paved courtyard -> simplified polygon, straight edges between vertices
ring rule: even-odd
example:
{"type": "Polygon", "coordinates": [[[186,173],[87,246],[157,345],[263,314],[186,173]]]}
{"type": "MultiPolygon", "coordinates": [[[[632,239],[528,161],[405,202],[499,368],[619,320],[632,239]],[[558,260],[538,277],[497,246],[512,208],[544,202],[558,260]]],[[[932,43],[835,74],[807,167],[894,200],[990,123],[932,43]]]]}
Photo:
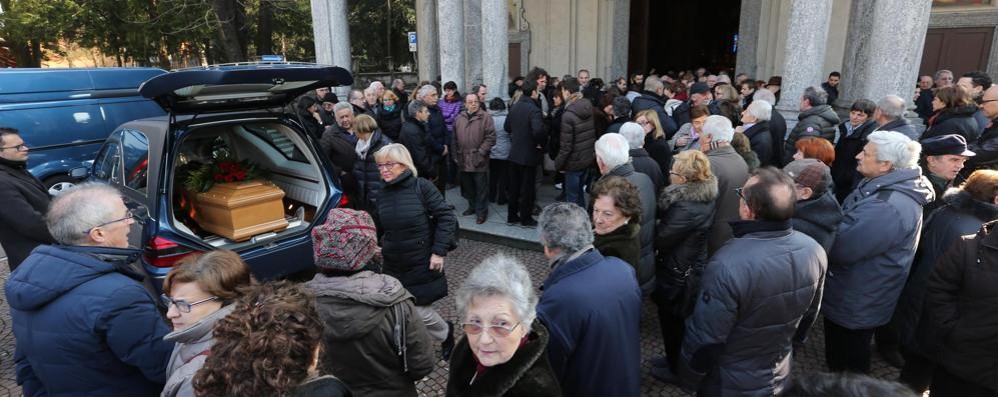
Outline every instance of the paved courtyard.
{"type": "MultiPolygon", "coordinates": [[[[489,243],[467,240],[462,240],[459,248],[447,257],[445,267],[451,291],[455,291],[475,263],[488,256],[500,253],[512,256],[522,261],[528,268],[535,284],[539,286],[548,274],[547,260],[540,252],[516,249],[489,243]]],[[[649,359],[654,355],[664,353],[654,305],[647,301],[644,306],[641,328],[642,359],[643,365],[642,394],[649,396],[683,396],[688,395],[677,388],[657,381],[651,377],[649,359]]],[[[9,310],[4,297],[0,295],[3,302],[0,306],[0,396],[20,396],[20,389],[16,384],[13,365],[14,339],[10,325],[9,310]]],[[[819,319],[804,350],[796,353],[794,370],[808,372],[827,370],[823,352],[823,330],[819,319]]],[[[432,374],[418,384],[419,394],[427,396],[444,396],[448,374],[445,362],[440,361],[432,374]]],[[[873,364],[873,375],[885,379],[896,379],[899,372],[875,356],[873,364]]],[[[454,300],[450,296],[437,302],[435,306],[446,319],[456,319],[454,300]]],[[[0,260],[0,276],[5,282],[8,274],[5,260],[0,260]]]]}

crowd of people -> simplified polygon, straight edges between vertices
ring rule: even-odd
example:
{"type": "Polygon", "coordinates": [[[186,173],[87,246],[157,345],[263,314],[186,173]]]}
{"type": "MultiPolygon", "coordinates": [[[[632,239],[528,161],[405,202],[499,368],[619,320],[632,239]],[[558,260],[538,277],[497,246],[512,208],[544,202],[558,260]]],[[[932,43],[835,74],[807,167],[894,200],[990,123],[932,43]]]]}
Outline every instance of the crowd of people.
{"type": "Polygon", "coordinates": [[[948,70],[922,77],[913,99],[896,95],[838,103],[839,72],[804,90],[799,100],[797,123],[789,124],[778,110],[781,76],[761,80],[700,70],[658,75],[637,73],[605,83],[585,70],[558,79],[537,67],[505,87],[512,99],[489,98],[489,86],[475,85],[465,96],[453,82],[421,84],[409,93],[401,80],[351,91],[345,102],[325,87],[298,99],[297,119],[330,158],[350,205],[334,209],[312,232],[316,276],[305,283],[256,282],[239,255],[223,249],[186,257],[167,274],[159,302],[148,294],[129,265],[142,252],[128,247],[127,233],[135,219],[114,187],[89,182],[50,199],[24,168],[28,151],[16,130],[0,128],[0,190],[20,212],[0,232],[12,272],[5,289],[17,342],[15,369],[25,395],[301,396],[416,395],[415,383],[430,373],[439,359],[450,361],[447,395],[641,395],[641,303],[647,298],[656,305],[665,354],[648,357],[653,378],[701,395],[806,395],[816,388],[839,390],[838,395],[995,396],[996,346],[998,237],[992,234],[998,214],[998,88],[985,73],[969,72],[956,81],[948,70]],[[431,305],[450,294],[444,268],[456,246],[459,216],[488,222],[490,203],[507,206],[507,223],[536,229],[551,270],[538,294],[524,265],[508,255],[493,256],[475,265],[454,295],[458,316],[446,319],[431,305]],[[820,316],[823,322],[825,355],[831,375],[791,376],[793,357],[820,316]],[[866,378],[874,351],[902,371],[897,383],[866,378]],[[547,167],[561,193],[556,202],[539,209],[535,198],[547,167]],[[458,215],[443,194],[457,185],[468,209],[458,215]],[[903,117],[908,101],[914,100],[927,129],[903,117]],[[849,108],[843,121],[832,105],[849,108]],[[42,224],[23,224],[33,216],[42,224]]]}

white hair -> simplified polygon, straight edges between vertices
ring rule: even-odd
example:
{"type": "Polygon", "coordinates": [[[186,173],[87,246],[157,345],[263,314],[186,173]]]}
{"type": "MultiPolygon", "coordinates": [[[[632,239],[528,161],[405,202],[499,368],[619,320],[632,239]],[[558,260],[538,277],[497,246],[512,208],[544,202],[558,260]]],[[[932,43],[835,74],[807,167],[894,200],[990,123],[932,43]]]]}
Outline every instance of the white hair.
{"type": "Polygon", "coordinates": [[[367,87],[369,88],[364,89],[364,91],[363,91],[365,95],[370,94],[374,94],[376,93],[376,89],[372,86],[367,87]]]}
{"type": "Polygon", "coordinates": [[[557,250],[567,254],[574,253],[591,245],[594,240],[594,235],[589,217],[585,209],[574,203],[564,202],[556,202],[545,207],[538,218],[538,225],[539,239],[542,245],[552,250],[557,250]]]}
{"type": "Polygon", "coordinates": [[[909,169],[917,167],[917,162],[919,158],[921,150],[921,146],[918,142],[914,141],[902,133],[893,131],[874,131],[867,137],[868,141],[877,145],[877,160],[882,161],[890,161],[895,169],[909,169]]]}
{"type": "Polygon", "coordinates": [[[57,242],[64,245],[95,245],[89,235],[89,231],[94,227],[113,220],[115,216],[113,202],[122,200],[119,191],[110,185],[100,182],[88,182],[76,186],[53,199],[45,218],[47,227],[50,233],[57,242]]]}
{"type": "Polygon", "coordinates": [[[771,119],[773,109],[771,104],[765,101],[761,100],[755,100],[750,103],[746,110],[746,112],[756,118],[760,121],[767,121],[771,119]]]}
{"type": "Polygon", "coordinates": [[[645,140],[645,132],[642,126],[634,122],[626,122],[620,127],[619,132],[628,142],[630,149],[642,148],[645,140]]]}
{"type": "Polygon", "coordinates": [[[338,111],[349,109],[353,114],[353,108],[351,104],[347,102],[339,102],[334,105],[333,110],[334,116],[338,111]]]}
{"type": "Polygon", "coordinates": [[[718,115],[708,116],[703,126],[703,135],[710,136],[712,141],[732,141],[734,134],[734,129],[730,120],[726,117],[718,115]]]}
{"type": "Polygon", "coordinates": [[[630,160],[629,153],[629,145],[626,139],[620,133],[606,133],[595,144],[595,155],[605,164],[608,169],[612,169],[624,164],[630,160]]]}
{"type": "Polygon", "coordinates": [[[763,89],[757,89],[753,95],[753,102],[762,100],[768,102],[772,106],[776,106],[776,101],[775,94],[769,90],[763,89]]]}
{"type": "Polygon", "coordinates": [[[882,116],[892,120],[900,118],[905,113],[905,101],[897,95],[888,95],[878,101],[877,106],[880,110],[882,116]]]}
{"type": "Polygon", "coordinates": [[[644,83],[644,89],[651,92],[656,92],[659,88],[664,88],[663,84],[659,78],[653,75],[654,76],[649,76],[645,78],[644,83]]]}
{"type": "Polygon", "coordinates": [[[464,320],[476,297],[501,297],[509,300],[514,313],[524,330],[528,332],[536,316],[536,307],[538,300],[528,271],[520,261],[512,257],[500,253],[489,257],[473,268],[455,295],[455,302],[460,321],[464,320]]]}
{"type": "Polygon", "coordinates": [[[374,81],[369,84],[369,88],[375,89],[384,87],[382,83],[379,81],[374,81]]]}
{"type": "Polygon", "coordinates": [[[428,84],[419,88],[416,95],[416,99],[420,100],[424,98],[424,97],[433,93],[438,93],[437,88],[432,85],[428,84]]]}

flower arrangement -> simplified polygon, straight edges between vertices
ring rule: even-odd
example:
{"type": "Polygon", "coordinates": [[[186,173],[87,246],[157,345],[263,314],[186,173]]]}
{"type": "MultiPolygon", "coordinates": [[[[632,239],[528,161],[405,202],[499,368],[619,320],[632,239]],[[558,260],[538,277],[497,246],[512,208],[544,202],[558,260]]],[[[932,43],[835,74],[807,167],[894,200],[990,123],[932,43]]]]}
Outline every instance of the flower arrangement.
{"type": "Polygon", "coordinates": [[[225,158],[217,160],[213,163],[203,164],[190,170],[185,181],[184,185],[187,190],[193,192],[206,192],[216,183],[238,182],[256,179],[262,176],[261,171],[256,164],[248,160],[239,161],[225,158]]]}

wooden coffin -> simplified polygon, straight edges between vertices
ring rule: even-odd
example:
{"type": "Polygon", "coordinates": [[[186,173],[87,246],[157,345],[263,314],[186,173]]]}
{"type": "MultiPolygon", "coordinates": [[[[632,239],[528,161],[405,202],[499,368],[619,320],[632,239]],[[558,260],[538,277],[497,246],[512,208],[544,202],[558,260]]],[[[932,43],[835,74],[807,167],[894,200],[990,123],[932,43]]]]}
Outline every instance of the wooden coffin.
{"type": "Polygon", "coordinates": [[[208,191],[196,194],[196,214],[194,218],[203,229],[235,241],[244,241],[258,234],[286,229],[288,223],[284,216],[283,203],[284,191],[267,181],[253,180],[243,182],[217,183],[208,191]]]}

